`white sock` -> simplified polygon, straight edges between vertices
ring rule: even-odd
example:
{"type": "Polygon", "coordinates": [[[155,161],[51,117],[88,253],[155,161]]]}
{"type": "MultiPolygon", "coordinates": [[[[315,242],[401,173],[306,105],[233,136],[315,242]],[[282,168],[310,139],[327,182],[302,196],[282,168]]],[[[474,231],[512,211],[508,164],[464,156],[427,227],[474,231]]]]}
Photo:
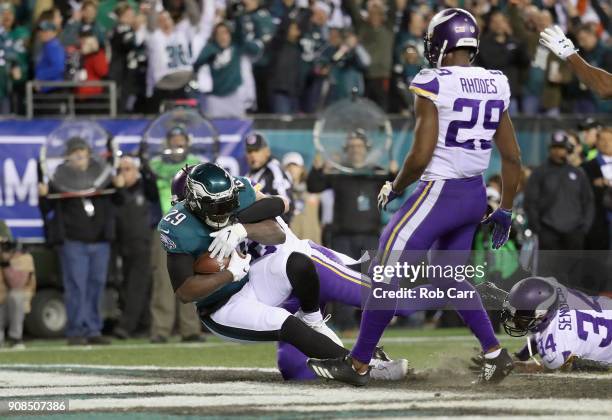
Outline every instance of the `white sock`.
{"type": "Polygon", "coordinates": [[[499,356],[501,352],[501,349],[498,349],[492,352],[484,354],[485,359],[493,359],[499,356]]]}
{"type": "Polygon", "coordinates": [[[306,313],[302,312],[304,315],[300,318],[305,322],[311,324],[317,323],[322,321],[323,319],[322,315],[319,309],[317,311],[309,313],[306,313]]]}

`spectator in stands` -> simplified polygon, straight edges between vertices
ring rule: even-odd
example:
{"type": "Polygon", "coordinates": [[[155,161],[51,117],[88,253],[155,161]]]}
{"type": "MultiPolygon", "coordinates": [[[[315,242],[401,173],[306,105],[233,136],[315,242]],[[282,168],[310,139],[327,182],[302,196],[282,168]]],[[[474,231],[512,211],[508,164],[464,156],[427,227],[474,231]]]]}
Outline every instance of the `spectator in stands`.
{"type": "Polygon", "coordinates": [[[409,93],[408,87],[413,79],[425,65],[425,61],[423,56],[419,54],[419,50],[415,45],[408,43],[398,62],[394,67],[396,88],[396,93],[398,94],[400,102],[397,110],[404,112],[411,112],[414,105],[414,95],[409,93]]]}
{"type": "Polygon", "coordinates": [[[137,112],[144,112],[145,83],[147,58],[143,39],[136,34],[143,22],[136,15],[133,8],[126,2],[119,2],[115,10],[118,21],[110,36],[111,56],[108,79],[115,81],[117,86],[118,109],[120,113],[137,112]]]}
{"type": "Polygon", "coordinates": [[[300,38],[301,34],[298,22],[285,20],[279,27],[273,39],[270,43],[270,61],[267,74],[269,78],[268,85],[271,98],[270,99],[272,112],[278,114],[292,114],[298,112],[299,108],[299,98],[302,88],[303,82],[303,78],[300,73],[302,68],[301,57],[300,38]]]}
{"type": "Polygon", "coordinates": [[[152,230],[150,224],[150,213],[151,203],[158,203],[159,197],[154,177],[147,171],[142,177],[134,157],[126,157],[121,158],[118,170],[125,182],[125,187],[122,191],[122,199],[116,213],[117,237],[117,251],[122,261],[123,282],[120,297],[122,312],[118,323],[113,332],[116,337],[123,339],[130,337],[140,330],[148,330],[152,273],[151,268],[151,246],[152,230]]]}
{"type": "Polygon", "coordinates": [[[400,28],[395,37],[394,56],[394,63],[400,63],[407,47],[410,46],[416,48],[419,55],[424,57],[424,35],[427,28],[427,21],[421,12],[417,10],[410,10],[405,13],[406,19],[406,24],[400,28]]]}
{"type": "Polygon", "coordinates": [[[582,166],[590,180],[594,195],[595,211],[594,221],[586,238],[586,249],[597,250],[606,250],[610,249],[610,223],[612,216],[612,127],[608,126],[599,131],[596,145],[598,152],[596,158],[586,162],[582,166]]]}
{"type": "MultiPolygon", "coordinates": [[[[108,73],[108,61],[104,49],[100,47],[99,42],[93,31],[91,26],[87,25],[82,25],[79,35],[80,47],[80,51],[82,66],[80,73],[79,81],[99,81],[105,78],[108,73]]],[[[81,97],[86,97],[92,95],[99,95],[103,93],[104,87],[76,87],[76,93],[81,97]]]]}
{"type": "MultiPolygon", "coordinates": [[[[604,45],[598,37],[596,32],[592,25],[581,25],[576,32],[577,45],[581,57],[591,65],[598,67],[612,73],[612,50],[604,45]]],[[[610,105],[601,100],[586,86],[577,80],[574,81],[571,93],[574,100],[574,112],[582,114],[611,111],[610,105]]]]}
{"type": "Polygon", "coordinates": [[[326,64],[330,68],[329,77],[329,91],[326,101],[329,104],[345,98],[350,98],[354,91],[358,96],[363,96],[364,92],[364,83],[363,74],[367,69],[371,62],[370,55],[360,43],[356,35],[348,30],[344,36],[339,29],[334,29],[330,31],[330,41],[329,45],[322,53],[322,63],[326,64]]]}
{"type": "Polygon", "coordinates": [[[367,18],[362,17],[356,0],[343,0],[343,6],[351,18],[358,38],[371,57],[371,63],[365,75],[365,95],[379,105],[383,110],[387,110],[387,105],[389,89],[389,79],[391,75],[393,58],[393,44],[395,36],[394,31],[396,8],[396,3],[403,3],[402,0],[389,0],[386,5],[387,9],[386,14],[384,0],[370,0],[367,4],[367,18]]]}
{"type": "MultiPolygon", "coordinates": [[[[110,243],[114,238],[113,200],[117,198],[106,195],[81,198],[47,199],[48,192],[57,192],[58,187],[52,183],[48,185],[41,183],[39,187],[39,204],[45,223],[47,242],[51,245],[59,245],[59,250],[67,315],[67,324],[65,332],[69,345],[102,344],[109,344],[111,341],[101,335],[103,323],[100,309],[101,300],[107,279],[110,253],[110,243]]],[[[60,171],[87,182],[84,174],[92,174],[91,167],[95,171],[90,147],[86,141],[78,137],[72,137],[66,143],[65,162],[58,167],[56,174],[60,171]]],[[[115,187],[120,188],[125,184],[123,178],[119,175],[112,180],[115,187]]]]}
{"type": "Polygon", "coordinates": [[[307,173],[302,155],[296,152],[289,152],[282,157],[282,166],[285,172],[289,177],[292,184],[292,201],[294,204],[294,211],[290,226],[292,231],[301,239],[308,239],[320,244],[321,242],[321,229],[319,219],[319,199],[318,194],[312,194],[307,191],[306,182],[307,173]]]}
{"type": "MultiPolygon", "coordinates": [[[[166,100],[183,99],[187,97],[189,83],[193,76],[192,71],[192,55],[190,46],[192,31],[188,25],[176,25],[170,14],[165,10],[158,13],[149,3],[141,3],[141,12],[147,15],[148,22],[147,27],[146,43],[148,60],[147,79],[148,112],[153,113],[159,112],[160,105],[166,100]]],[[[189,18],[192,24],[197,23],[199,15],[195,14],[189,18]]]]}
{"type": "Polygon", "coordinates": [[[245,139],[245,144],[247,163],[250,171],[245,175],[253,182],[261,185],[261,193],[272,195],[279,195],[287,199],[290,204],[290,211],[286,213],[281,217],[288,223],[290,223],[294,208],[292,188],[291,181],[278,160],[272,156],[270,148],[264,136],[260,133],[249,133],[245,139]]]}
{"type": "Polygon", "coordinates": [[[558,115],[562,102],[562,88],[571,81],[572,75],[568,65],[545,47],[538,42],[540,32],[551,25],[553,21],[551,13],[547,10],[535,10],[531,12],[525,9],[524,17],[520,16],[519,9],[512,4],[507,12],[513,32],[522,42],[525,46],[531,63],[528,69],[519,69],[520,73],[522,97],[521,109],[524,114],[533,115],[542,112],[552,115],[558,115]]]}
{"type": "Polygon", "coordinates": [[[193,65],[193,69],[196,74],[202,66],[209,65],[213,82],[212,93],[206,97],[204,109],[206,115],[211,118],[239,118],[244,116],[248,105],[239,88],[243,81],[241,71],[241,59],[243,55],[255,56],[262,52],[262,42],[257,39],[250,40],[244,38],[241,26],[236,25],[236,31],[233,35],[228,23],[220,23],[215,26],[211,39],[199,54],[193,65]]]}
{"type": "Polygon", "coordinates": [[[25,83],[28,79],[28,73],[29,61],[26,47],[29,42],[29,31],[25,27],[16,25],[14,6],[10,3],[6,2],[0,4],[0,25],[2,29],[0,36],[0,49],[3,59],[0,63],[0,114],[5,114],[14,111],[18,111],[23,108],[23,99],[25,96],[25,83]]]}
{"type": "Polygon", "coordinates": [[[300,110],[305,113],[315,113],[321,104],[321,96],[323,84],[329,73],[329,68],[321,62],[321,53],[327,44],[328,41],[327,36],[328,30],[327,23],[330,12],[330,6],[326,3],[322,1],[314,1],[309,10],[298,15],[301,35],[300,40],[300,44],[302,51],[301,61],[302,65],[301,74],[303,78],[303,88],[300,100],[300,110]]]}
{"type": "Polygon", "coordinates": [[[237,23],[243,28],[245,39],[257,39],[261,41],[263,45],[262,52],[256,56],[243,56],[242,61],[242,71],[245,82],[243,88],[248,89],[248,91],[244,93],[247,98],[250,96],[256,99],[257,103],[252,105],[260,112],[269,112],[268,98],[269,94],[268,89],[268,84],[270,77],[268,70],[268,65],[270,61],[271,50],[267,48],[273,37],[276,30],[276,26],[269,12],[265,6],[260,5],[260,0],[242,0],[241,4],[245,10],[236,17],[237,23]],[[251,82],[247,85],[246,81],[251,82]]]}
{"type": "Polygon", "coordinates": [[[500,11],[493,11],[489,17],[488,26],[481,39],[477,58],[478,64],[486,68],[498,70],[502,71],[508,78],[512,94],[510,106],[510,113],[514,114],[518,112],[518,106],[521,93],[521,88],[519,76],[520,69],[528,65],[529,61],[525,45],[518,39],[513,36],[511,27],[506,16],[500,11]]]}
{"type": "MultiPolygon", "coordinates": [[[[35,68],[35,79],[41,81],[60,81],[64,80],[65,64],[65,55],[64,50],[57,36],[59,30],[54,23],[48,20],[44,20],[39,23],[38,30],[38,36],[43,45],[39,57],[37,57],[35,68]]],[[[53,88],[42,88],[41,92],[48,92],[53,90],[53,88]]]]}
{"type": "Polygon", "coordinates": [[[96,38],[100,46],[104,46],[106,42],[106,34],[104,29],[101,25],[97,23],[96,19],[98,11],[98,3],[94,0],[85,0],[75,8],[73,8],[72,15],[64,27],[61,37],[62,44],[66,47],[72,46],[76,48],[80,47],[80,35],[83,26],[87,26],[96,38]]]}
{"type": "Polygon", "coordinates": [[[22,251],[20,244],[14,243],[6,224],[1,222],[0,229],[0,348],[4,346],[5,332],[8,326],[7,342],[9,346],[14,349],[24,348],[23,339],[23,327],[25,316],[30,310],[30,304],[36,289],[36,281],[34,269],[34,261],[32,255],[22,251]]]}

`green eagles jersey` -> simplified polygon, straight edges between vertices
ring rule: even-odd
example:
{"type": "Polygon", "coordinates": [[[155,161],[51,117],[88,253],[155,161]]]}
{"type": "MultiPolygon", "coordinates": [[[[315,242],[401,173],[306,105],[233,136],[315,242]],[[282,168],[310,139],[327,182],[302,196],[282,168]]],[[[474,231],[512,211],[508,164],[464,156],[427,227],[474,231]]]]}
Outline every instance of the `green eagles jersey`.
{"type": "Polygon", "coordinates": [[[156,157],[151,160],[149,164],[151,169],[156,176],[156,180],[162,213],[165,214],[169,212],[171,207],[171,199],[172,195],[171,188],[172,179],[177,172],[186,165],[196,165],[202,162],[200,159],[193,155],[189,154],[185,160],[178,163],[164,162],[161,157],[156,157]]]}
{"type": "MultiPolygon", "coordinates": [[[[171,208],[158,224],[158,229],[163,248],[169,253],[189,254],[196,259],[202,254],[207,251],[213,239],[209,234],[214,231],[185,208],[184,202],[179,202],[171,208]]],[[[198,306],[209,306],[238,292],[249,279],[246,275],[241,281],[229,283],[205,298],[197,302],[198,306]]],[[[249,180],[243,177],[235,177],[239,184],[239,207],[235,213],[248,207],[255,202],[256,193],[249,180]]]]}

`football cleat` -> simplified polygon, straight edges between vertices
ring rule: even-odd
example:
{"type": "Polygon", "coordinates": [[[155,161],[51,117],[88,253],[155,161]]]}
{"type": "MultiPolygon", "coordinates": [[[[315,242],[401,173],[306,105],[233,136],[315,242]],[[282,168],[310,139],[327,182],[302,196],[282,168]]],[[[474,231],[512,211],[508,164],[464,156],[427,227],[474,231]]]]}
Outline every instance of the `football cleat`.
{"type": "Polygon", "coordinates": [[[407,359],[400,359],[388,361],[384,361],[379,359],[372,359],[370,363],[370,375],[372,379],[376,380],[399,381],[404,379],[407,377],[409,370],[409,364],[407,359]]]}
{"type": "Polygon", "coordinates": [[[510,374],[514,367],[514,364],[512,358],[506,349],[502,348],[500,353],[496,358],[490,359],[485,358],[484,355],[479,356],[474,362],[480,364],[480,368],[478,377],[475,383],[488,383],[495,384],[501,382],[504,378],[510,374]]]}
{"type": "Polygon", "coordinates": [[[369,382],[371,367],[363,374],[357,373],[353,367],[352,358],[348,355],[342,358],[330,359],[320,359],[310,358],[307,360],[307,364],[316,375],[321,378],[334,380],[356,386],[365,386],[369,382]]]}
{"type": "Polygon", "coordinates": [[[327,323],[332,316],[329,314],[321,320],[317,322],[310,322],[304,319],[305,313],[300,310],[294,315],[301,320],[308,326],[321,334],[325,335],[337,344],[342,347],[344,346],[341,340],[332,329],[328,327],[326,323],[327,323]]]}
{"type": "Polygon", "coordinates": [[[384,350],[382,346],[377,346],[370,364],[371,368],[370,375],[372,379],[379,380],[399,381],[406,378],[413,370],[410,366],[408,360],[402,359],[392,360],[384,350]]]}

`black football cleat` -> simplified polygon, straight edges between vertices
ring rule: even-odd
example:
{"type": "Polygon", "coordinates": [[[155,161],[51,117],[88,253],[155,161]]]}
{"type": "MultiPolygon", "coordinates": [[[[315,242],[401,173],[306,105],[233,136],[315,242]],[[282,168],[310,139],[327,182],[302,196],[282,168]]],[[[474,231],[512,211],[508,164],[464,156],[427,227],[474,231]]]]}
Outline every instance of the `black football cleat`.
{"type": "Polygon", "coordinates": [[[365,374],[360,374],[355,371],[352,364],[352,359],[349,355],[345,357],[333,359],[321,359],[309,358],[307,364],[316,375],[321,378],[334,380],[356,386],[366,386],[370,378],[370,366],[365,374]]]}
{"type": "Polygon", "coordinates": [[[488,359],[483,356],[479,358],[481,365],[479,375],[476,383],[489,384],[496,384],[501,382],[504,378],[510,374],[514,367],[514,364],[512,358],[506,349],[502,348],[500,353],[495,359],[488,359]]]}

